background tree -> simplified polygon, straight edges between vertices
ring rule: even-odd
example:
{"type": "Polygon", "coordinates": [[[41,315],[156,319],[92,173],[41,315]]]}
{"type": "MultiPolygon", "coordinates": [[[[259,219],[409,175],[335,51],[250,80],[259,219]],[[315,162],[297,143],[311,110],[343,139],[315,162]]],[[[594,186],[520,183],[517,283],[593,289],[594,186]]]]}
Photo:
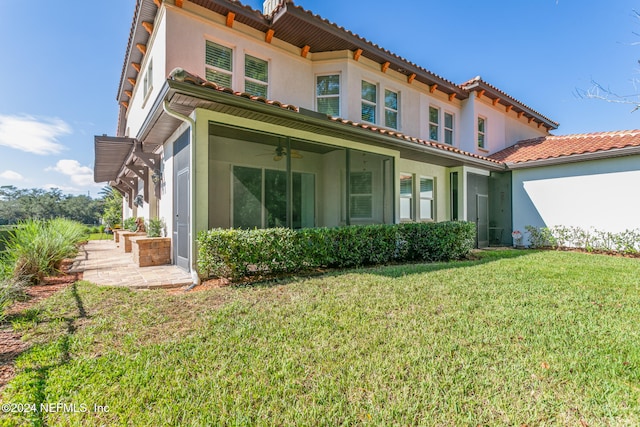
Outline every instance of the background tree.
{"type": "Polygon", "coordinates": [[[103,202],[103,214],[102,218],[107,225],[113,228],[117,224],[122,224],[123,219],[122,214],[122,195],[116,190],[111,187],[104,187],[100,192],[103,202]]]}
{"type": "MultiPolygon", "coordinates": [[[[640,91],[638,87],[640,84],[640,79],[634,78],[632,80],[633,92],[629,94],[621,94],[614,91],[609,87],[606,87],[595,81],[591,82],[592,86],[588,90],[576,89],[576,95],[582,98],[603,100],[610,103],[627,104],[631,106],[632,108],[631,112],[634,112],[640,108],[640,91]]],[[[634,10],[633,13],[635,18],[640,22],[640,13],[634,10]]],[[[633,46],[640,45],[640,41],[630,43],[633,46]]],[[[640,37],[640,34],[634,32],[635,37],[640,37]]],[[[640,65],[640,59],[636,62],[640,65]]]]}
{"type": "Polygon", "coordinates": [[[13,186],[1,186],[0,191],[0,225],[13,224],[26,219],[49,219],[61,217],[77,221],[86,224],[99,224],[102,216],[104,201],[100,199],[93,199],[85,195],[65,195],[57,188],[47,190],[35,188],[29,189],[19,189],[13,186]]]}

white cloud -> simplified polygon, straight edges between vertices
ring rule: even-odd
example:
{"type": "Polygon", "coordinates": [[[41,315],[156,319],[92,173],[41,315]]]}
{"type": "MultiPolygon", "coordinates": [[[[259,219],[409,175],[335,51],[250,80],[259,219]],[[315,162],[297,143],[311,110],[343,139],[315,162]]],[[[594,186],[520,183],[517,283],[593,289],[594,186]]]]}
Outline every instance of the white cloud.
{"type": "Polygon", "coordinates": [[[76,193],[80,191],[79,189],[75,187],[56,184],[46,184],[42,187],[47,190],[56,189],[60,190],[65,193],[76,193]]]}
{"type": "Polygon", "coordinates": [[[58,161],[54,167],[45,168],[46,171],[54,171],[69,176],[73,184],[80,186],[94,186],[99,185],[93,182],[94,176],[93,171],[90,167],[81,165],[77,160],[69,159],[63,159],[58,161]]]}
{"type": "Polygon", "coordinates": [[[65,147],[59,143],[57,137],[72,133],[72,129],[67,123],[62,120],[54,118],[36,118],[32,116],[24,115],[20,116],[4,115],[0,115],[0,146],[6,146],[23,151],[41,155],[56,154],[61,152],[65,147]]]}
{"type": "Polygon", "coordinates": [[[0,178],[2,178],[11,181],[22,181],[25,179],[24,176],[17,172],[10,170],[5,170],[4,172],[0,173],[0,178]]]}

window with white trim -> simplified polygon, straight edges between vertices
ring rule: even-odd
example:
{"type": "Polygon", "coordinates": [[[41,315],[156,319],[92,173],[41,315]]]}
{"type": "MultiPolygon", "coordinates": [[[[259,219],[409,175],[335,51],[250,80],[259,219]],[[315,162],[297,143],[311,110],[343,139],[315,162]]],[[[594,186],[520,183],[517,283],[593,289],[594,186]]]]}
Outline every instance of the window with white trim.
{"type": "Polygon", "coordinates": [[[331,75],[322,75],[316,76],[316,111],[322,113],[335,117],[340,117],[340,74],[333,74],[331,75]]]}
{"type": "Polygon", "coordinates": [[[429,139],[433,141],[439,141],[439,124],[440,108],[430,106],[429,109],[429,139]]]}
{"type": "Polygon", "coordinates": [[[454,118],[453,114],[445,112],[444,115],[444,143],[450,145],[454,145],[454,118]]]}
{"type": "Polygon", "coordinates": [[[267,98],[268,96],[268,62],[247,54],[245,56],[245,92],[246,92],[252,95],[267,98]]]}
{"type": "Polygon", "coordinates": [[[477,127],[477,143],[479,148],[485,148],[486,130],[486,119],[482,117],[478,116],[477,127]]]}
{"type": "Polygon", "coordinates": [[[143,96],[146,100],[147,95],[151,92],[153,86],[153,82],[152,78],[153,74],[153,64],[152,60],[150,60],[143,80],[143,96]]]}
{"type": "Polygon", "coordinates": [[[406,173],[400,173],[400,220],[414,220],[413,197],[413,175],[406,173]]]}
{"type": "Polygon", "coordinates": [[[420,176],[420,220],[424,221],[427,220],[434,220],[434,181],[432,178],[420,176]]]}
{"type": "Polygon", "coordinates": [[[366,122],[372,123],[376,123],[377,95],[377,86],[374,84],[363,80],[361,83],[361,119],[366,122]]]}
{"type": "Polygon", "coordinates": [[[387,89],[385,89],[385,126],[394,129],[398,130],[398,112],[399,108],[398,97],[398,93],[387,89]]]}
{"type": "Polygon", "coordinates": [[[355,219],[373,219],[373,176],[371,171],[361,171],[359,172],[351,172],[349,176],[350,204],[350,218],[355,219]]]}
{"type": "Polygon", "coordinates": [[[231,48],[226,47],[210,41],[206,41],[205,64],[205,76],[206,80],[213,82],[223,87],[232,88],[232,81],[233,63],[232,56],[233,52],[231,48]]]}

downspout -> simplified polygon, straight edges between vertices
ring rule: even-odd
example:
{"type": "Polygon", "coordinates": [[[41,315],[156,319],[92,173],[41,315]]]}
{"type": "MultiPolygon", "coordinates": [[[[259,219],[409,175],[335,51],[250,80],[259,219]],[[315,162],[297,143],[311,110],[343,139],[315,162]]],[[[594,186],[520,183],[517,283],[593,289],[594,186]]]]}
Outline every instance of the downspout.
{"type": "Polygon", "coordinates": [[[197,271],[195,258],[194,243],[193,237],[195,232],[194,198],[195,192],[194,167],[195,144],[196,134],[195,121],[191,118],[173,110],[169,107],[169,103],[165,97],[163,104],[163,109],[168,115],[188,124],[190,129],[189,168],[189,190],[190,194],[189,201],[190,225],[190,243],[189,247],[190,265],[190,272],[192,280],[192,284],[186,289],[187,291],[200,284],[200,279],[197,271]]]}

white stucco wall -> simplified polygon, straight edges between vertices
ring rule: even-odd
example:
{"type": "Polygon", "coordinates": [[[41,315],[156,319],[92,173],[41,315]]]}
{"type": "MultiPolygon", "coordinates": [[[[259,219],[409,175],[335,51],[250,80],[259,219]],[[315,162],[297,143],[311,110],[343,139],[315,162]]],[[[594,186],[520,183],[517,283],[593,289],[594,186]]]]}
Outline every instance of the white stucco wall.
{"type": "Polygon", "coordinates": [[[311,53],[304,59],[298,47],[287,44],[274,37],[271,43],[265,43],[265,34],[235,21],[231,29],[225,25],[226,18],[187,1],[181,9],[165,3],[156,20],[154,31],[150,39],[127,115],[127,126],[130,136],[136,136],[169,73],[177,66],[205,78],[205,47],[207,39],[233,49],[233,90],[244,91],[244,63],[245,53],[269,61],[268,98],[312,110],[316,109],[315,80],[317,75],[335,73],[341,75],[341,106],[340,117],[361,123],[361,80],[376,84],[378,89],[377,116],[376,125],[384,128],[384,89],[394,90],[399,96],[399,132],[429,141],[429,106],[440,108],[440,129],[439,142],[444,142],[444,111],[454,115],[454,146],[470,152],[485,155],[498,151],[521,140],[546,135],[545,128],[518,117],[514,111],[507,112],[502,104],[494,106],[487,96],[477,99],[474,92],[469,100],[448,99],[447,95],[437,90],[431,93],[428,86],[416,81],[407,83],[407,76],[392,70],[381,71],[381,65],[362,56],[356,61],[350,51],[311,53]],[[487,119],[486,150],[479,150],[477,146],[477,118],[479,114],[487,119]],[[150,94],[143,96],[143,83],[150,61],[153,61],[153,88],[150,94]]]}
{"type": "Polygon", "coordinates": [[[541,227],[561,226],[575,226],[587,229],[592,227],[599,230],[617,232],[640,227],[640,156],[625,157],[518,170],[513,170],[513,215],[514,229],[524,231],[526,225],[541,227]]]}

